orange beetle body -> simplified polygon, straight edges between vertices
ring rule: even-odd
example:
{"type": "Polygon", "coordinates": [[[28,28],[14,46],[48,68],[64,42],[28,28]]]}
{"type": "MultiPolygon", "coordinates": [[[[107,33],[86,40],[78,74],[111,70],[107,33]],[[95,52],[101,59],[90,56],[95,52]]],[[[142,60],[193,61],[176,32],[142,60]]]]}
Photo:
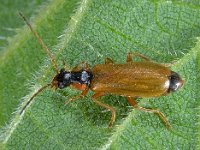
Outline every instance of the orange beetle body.
{"type": "MultiPolygon", "coordinates": [[[[181,78],[177,73],[172,71],[164,64],[159,64],[149,60],[148,58],[140,54],[136,53],[129,53],[127,57],[127,62],[123,64],[116,64],[110,59],[106,59],[105,64],[101,64],[95,65],[91,70],[86,63],[82,65],[77,66],[72,70],[72,74],[78,73],[83,75],[85,80],[85,76],[89,77],[88,78],[86,84],[82,84],[83,81],[75,82],[70,84],[77,89],[82,90],[82,94],[70,99],[67,103],[76,99],[82,97],[86,95],[89,89],[96,93],[92,97],[93,101],[100,106],[110,110],[112,112],[112,116],[109,125],[110,127],[114,123],[116,116],[115,109],[97,100],[97,98],[107,94],[111,94],[120,95],[126,97],[130,105],[132,105],[134,109],[137,109],[143,111],[157,114],[163,121],[168,128],[171,127],[163,113],[158,110],[154,109],[149,109],[138,106],[135,98],[141,97],[142,98],[157,97],[168,94],[168,93],[173,92],[182,87],[184,81],[181,78]],[[145,60],[140,62],[132,62],[132,56],[137,56],[145,60]],[[88,75],[85,75],[86,71],[88,75]]],[[[57,81],[57,75],[53,80],[57,81]]],[[[79,76],[79,80],[83,77],[79,76]]],[[[58,82],[53,86],[57,86],[58,82]]]]}
{"type": "Polygon", "coordinates": [[[34,35],[49,57],[56,73],[56,74],[51,83],[49,83],[39,89],[21,109],[20,114],[22,114],[33,99],[36,96],[41,92],[48,87],[60,88],[61,89],[71,86],[83,92],[79,95],[69,99],[66,104],[77,99],[86,95],[89,89],[94,92],[92,99],[96,104],[109,110],[113,113],[109,125],[110,127],[114,122],[116,117],[116,113],[114,108],[97,100],[97,98],[107,94],[111,94],[120,95],[126,97],[130,105],[132,105],[134,109],[157,114],[162,120],[169,129],[170,125],[167,120],[163,113],[158,110],[154,109],[149,109],[138,106],[135,98],[139,97],[143,98],[148,97],[158,97],[177,90],[183,85],[183,81],[179,75],[171,70],[163,64],[159,64],[154,62],[150,60],[146,57],[140,54],[136,53],[130,53],[128,54],[126,63],[122,64],[115,64],[112,60],[107,58],[104,64],[96,64],[91,70],[86,63],[78,65],[78,66],[71,70],[66,70],[65,67],[59,70],[55,60],[51,53],[40,37],[36,31],[34,31],[31,25],[23,15],[22,13],[18,13],[24,20],[30,28],[34,35]],[[133,55],[139,57],[145,60],[140,62],[133,62],[132,59],[133,55]]]}
{"type": "Polygon", "coordinates": [[[94,77],[92,81],[90,89],[95,92],[101,92],[108,93],[125,96],[136,97],[157,97],[166,94],[168,90],[169,86],[169,77],[171,74],[171,70],[159,64],[151,62],[136,62],[124,64],[107,64],[95,65],[93,69],[92,70],[94,77]]]}

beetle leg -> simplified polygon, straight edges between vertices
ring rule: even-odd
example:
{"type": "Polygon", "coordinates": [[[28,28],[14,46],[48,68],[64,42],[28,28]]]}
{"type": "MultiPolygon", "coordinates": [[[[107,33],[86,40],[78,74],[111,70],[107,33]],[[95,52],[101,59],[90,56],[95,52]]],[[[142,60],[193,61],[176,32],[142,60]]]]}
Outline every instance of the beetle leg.
{"type": "Polygon", "coordinates": [[[149,109],[138,106],[136,101],[132,98],[131,97],[127,97],[127,99],[130,105],[133,106],[134,109],[140,110],[145,112],[154,113],[158,115],[162,120],[167,127],[167,128],[171,128],[171,126],[167,120],[163,113],[156,109],[149,109]]]}
{"type": "Polygon", "coordinates": [[[69,70],[69,68],[66,64],[64,60],[62,60],[63,67],[65,70],[69,70]]]}
{"type": "Polygon", "coordinates": [[[114,64],[114,61],[112,59],[108,58],[105,59],[105,64],[114,64]]]}
{"type": "Polygon", "coordinates": [[[67,105],[67,104],[80,98],[82,98],[88,93],[88,89],[84,89],[86,90],[83,90],[81,94],[77,96],[75,96],[66,101],[65,100],[65,105],[67,105]]]}
{"type": "Polygon", "coordinates": [[[82,62],[82,63],[73,68],[72,71],[79,71],[83,69],[85,70],[89,70],[89,66],[88,63],[84,62],[82,62]]]}
{"type": "Polygon", "coordinates": [[[128,63],[133,61],[132,57],[135,57],[136,56],[141,58],[145,60],[146,61],[152,61],[150,59],[143,55],[135,52],[129,52],[127,56],[127,58],[126,62],[128,63]]]}
{"type": "Polygon", "coordinates": [[[166,67],[170,67],[174,65],[177,61],[173,61],[169,63],[162,63],[160,64],[166,67]]]}
{"type": "Polygon", "coordinates": [[[109,127],[113,127],[112,126],[115,121],[116,117],[116,112],[114,108],[101,102],[97,100],[95,100],[99,97],[103,96],[105,94],[103,93],[95,93],[92,97],[93,100],[96,104],[109,110],[112,112],[112,116],[110,122],[109,123],[109,127]]]}

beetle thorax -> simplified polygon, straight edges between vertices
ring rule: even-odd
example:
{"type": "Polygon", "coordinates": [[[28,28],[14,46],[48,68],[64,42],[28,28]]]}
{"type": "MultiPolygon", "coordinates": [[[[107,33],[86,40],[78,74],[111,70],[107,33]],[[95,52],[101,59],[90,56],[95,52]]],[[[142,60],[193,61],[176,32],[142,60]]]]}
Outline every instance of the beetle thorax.
{"type": "Polygon", "coordinates": [[[70,86],[72,83],[76,83],[85,84],[88,86],[89,86],[93,77],[93,75],[91,71],[82,70],[78,71],[66,71],[65,69],[61,69],[59,73],[59,74],[56,75],[53,80],[52,84],[58,88],[62,89],[63,88],[70,86]]]}

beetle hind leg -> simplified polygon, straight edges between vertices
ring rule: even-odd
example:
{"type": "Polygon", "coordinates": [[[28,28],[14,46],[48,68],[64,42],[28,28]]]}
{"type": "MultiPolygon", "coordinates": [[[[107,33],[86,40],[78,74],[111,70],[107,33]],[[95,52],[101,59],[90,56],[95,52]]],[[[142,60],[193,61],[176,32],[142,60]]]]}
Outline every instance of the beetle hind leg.
{"type": "Polygon", "coordinates": [[[127,97],[127,99],[130,105],[133,106],[134,109],[140,110],[145,112],[157,114],[167,127],[168,129],[172,127],[171,126],[162,112],[156,109],[149,109],[138,106],[136,101],[132,98],[131,97],[127,97]]]}
{"type": "Polygon", "coordinates": [[[169,68],[170,67],[171,67],[178,61],[171,61],[173,62],[165,63],[161,63],[161,65],[162,65],[169,68]]]}
{"type": "Polygon", "coordinates": [[[128,63],[133,62],[132,56],[133,57],[137,57],[135,56],[142,58],[140,59],[144,59],[146,61],[150,61],[152,60],[147,57],[141,54],[134,52],[129,52],[127,56],[127,58],[126,62],[128,63]]]}
{"type": "Polygon", "coordinates": [[[96,104],[109,110],[112,112],[112,116],[110,122],[109,123],[109,127],[113,127],[112,126],[115,121],[116,117],[116,112],[114,108],[97,100],[95,100],[99,97],[100,97],[104,95],[104,93],[95,93],[92,97],[93,100],[96,104]]]}

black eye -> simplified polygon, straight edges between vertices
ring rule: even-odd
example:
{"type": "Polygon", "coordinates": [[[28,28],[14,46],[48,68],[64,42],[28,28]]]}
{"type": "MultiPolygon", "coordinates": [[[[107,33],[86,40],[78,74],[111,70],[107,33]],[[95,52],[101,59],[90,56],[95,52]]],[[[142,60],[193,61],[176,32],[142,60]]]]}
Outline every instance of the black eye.
{"type": "Polygon", "coordinates": [[[63,83],[58,83],[58,87],[61,89],[63,89],[65,87],[63,83]]]}
{"type": "Polygon", "coordinates": [[[171,76],[169,76],[170,85],[168,91],[169,92],[173,92],[177,90],[183,85],[183,81],[179,75],[180,74],[175,73],[177,72],[172,72],[171,76]]]}

